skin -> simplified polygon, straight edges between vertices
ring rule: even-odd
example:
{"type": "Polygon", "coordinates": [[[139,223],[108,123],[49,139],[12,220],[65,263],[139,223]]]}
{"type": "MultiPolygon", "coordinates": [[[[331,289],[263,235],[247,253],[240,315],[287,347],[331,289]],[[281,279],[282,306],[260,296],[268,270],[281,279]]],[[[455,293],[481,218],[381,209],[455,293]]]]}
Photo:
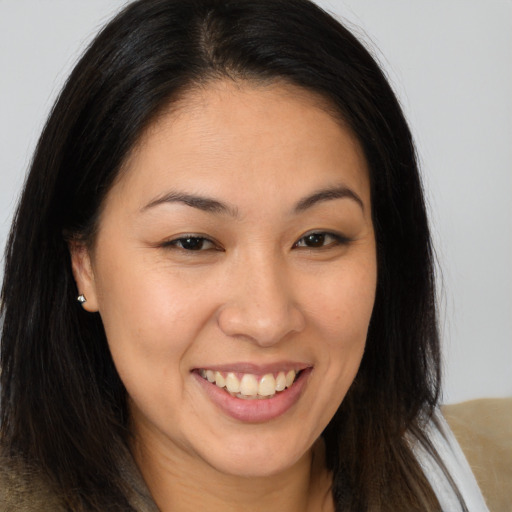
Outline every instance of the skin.
{"type": "Polygon", "coordinates": [[[77,244],[71,247],[73,268],[79,291],[87,297],[84,308],[101,314],[114,361],[127,390],[135,439],[131,450],[161,511],[193,511],[206,507],[211,511],[259,510],[300,511],[334,510],[319,437],[343,399],[359,368],[375,296],[377,272],[368,172],[362,151],[354,135],[314,95],[285,84],[261,85],[217,81],[187,94],[178,105],[159,117],[140,140],[106,198],[92,250],[77,244]],[[298,401],[285,413],[269,421],[249,423],[236,420],[219,409],[204,392],[193,369],[244,362],[268,365],[277,361],[299,361],[313,368],[298,401]],[[157,202],[165,194],[178,192],[212,198],[227,205],[226,210],[207,211],[180,201],[157,202]],[[323,189],[349,190],[343,197],[323,197],[298,207],[302,200],[323,189]],[[175,240],[192,235],[206,238],[200,250],[186,250],[175,240]],[[336,234],[309,238],[311,232],[336,234]]]}

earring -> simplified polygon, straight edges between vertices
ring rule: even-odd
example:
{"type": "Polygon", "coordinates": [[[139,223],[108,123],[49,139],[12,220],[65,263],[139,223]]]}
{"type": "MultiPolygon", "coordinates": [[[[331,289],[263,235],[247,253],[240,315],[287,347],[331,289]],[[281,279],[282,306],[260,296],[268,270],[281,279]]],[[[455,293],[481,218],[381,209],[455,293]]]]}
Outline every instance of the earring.
{"type": "Polygon", "coordinates": [[[80,294],[77,298],[76,300],[81,304],[83,304],[88,301],[87,300],[86,297],[82,294],[80,294]]]}

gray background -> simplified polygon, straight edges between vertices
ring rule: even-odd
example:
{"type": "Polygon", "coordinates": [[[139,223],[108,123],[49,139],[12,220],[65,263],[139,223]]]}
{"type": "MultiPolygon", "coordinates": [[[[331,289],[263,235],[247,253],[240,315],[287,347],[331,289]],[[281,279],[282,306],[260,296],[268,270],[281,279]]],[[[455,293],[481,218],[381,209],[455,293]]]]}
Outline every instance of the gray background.
{"type": "MultiPolygon", "coordinates": [[[[445,360],[444,401],[451,402],[480,397],[512,395],[512,0],[319,0],[319,4],[348,21],[351,28],[369,46],[386,71],[401,101],[415,136],[422,165],[439,265],[441,322],[445,360]]],[[[77,57],[97,31],[125,2],[120,0],[0,0],[0,245],[4,246],[12,214],[34,146],[50,107],[77,57]]]]}

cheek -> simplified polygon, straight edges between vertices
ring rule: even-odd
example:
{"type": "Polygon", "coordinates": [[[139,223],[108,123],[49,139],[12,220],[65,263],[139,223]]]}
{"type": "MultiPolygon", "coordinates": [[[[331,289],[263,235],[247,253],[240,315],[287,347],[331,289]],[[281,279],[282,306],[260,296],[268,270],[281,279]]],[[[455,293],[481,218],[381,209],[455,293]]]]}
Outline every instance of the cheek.
{"type": "Polygon", "coordinates": [[[102,272],[98,277],[98,283],[100,314],[104,325],[112,357],[125,386],[129,388],[131,382],[136,383],[141,392],[158,387],[157,382],[164,386],[179,387],[186,369],[183,363],[192,347],[197,334],[208,315],[205,312],[206,304],[201,304],[198,291],[182,282],[178,283],[170,277],[170,273],[162,269],[148,267],[143,261],[138,264],[136,256],[121,258],[116,258],[115,262],[103,261],[102,272]]]}
{"type": "Polygon", "coordinates": [[[364,352],[369,324],[374,305],[376,284],[376,267],[373,263],[363,264],[361,260],[352,265],[341,268],[324,281],[322,286],[311,287],[308,299],[310,318],[319,336],[323,349],[320,354],[322,371],[322,387],[330,392],[323,394],[326,417],[332,416],[340,404],[357,373],[364,352]]]}
{"type": "Polygon", "coordinates": [[[191,404],[188,395],[190,390],[185,384],[196,347],[194,341],[204,319],[206,304],[200,304],[194,293],[168,293],[174,289],[166,279],[154,279],[146,273],[141,280],[133,273],[126,287],[117,282],[104,292],[104,307],[101,314],[114,364],[130,398],[132,414],[138,414],[137,418],[150,428],[156,425],[165,425],[168,431],[175,439],[181,439],[179,411],[183,408],[183,404],[191,404]],[[131,289],[130,296],[124,293],[127,289],[131,289]]]}
{"type": "Polygon", "coordinates": [[[365,341],[368,327],[374,304],[376,287],[376,267],[371,259],[366,265],[364,260],[351,265],[342,266],[326,276],[312,278],[307,289],[304,300],[310,317],[317,327],[326,333],[326,339],[341,349],[349,349],[354,343],[359,344],[365,341]]]}

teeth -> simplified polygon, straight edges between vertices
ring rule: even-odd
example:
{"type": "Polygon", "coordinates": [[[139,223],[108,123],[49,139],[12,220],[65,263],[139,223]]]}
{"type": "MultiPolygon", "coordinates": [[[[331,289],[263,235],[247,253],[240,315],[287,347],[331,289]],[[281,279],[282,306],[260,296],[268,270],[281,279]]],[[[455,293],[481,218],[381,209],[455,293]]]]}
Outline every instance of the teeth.
{"type": "Polygon", "coordinates": [[[275,375],[271,373],[266,374],[261,377],[251,374],[243,374],[240,380],[234,372],[228,372],[227,374],[217,371],[201,369],[199,374],[211,383],[215,383],[219,388],[223,388],[236,397],[246,399],[255,399],[274,396],[277,392],[281,392],[292,385],[295,379],[297,372],[291,370],[287,372],[281,371],[275,375]]]}
{"type": "Polygon", "coordinates": [[[276,380],[272,374],[267,374],[262,377],[259,383],[258,390],[258,394],[262,396],[273,396],[276,392],[276,380]]]}
{"type": "Polygon", "coordinates": [[[258,395],[258,382],[255,375],[249,374],[244,374],[240,382],[240,393],[244,395],[253,396],[258,395]]]}
{"type": "Polygon", "coordinates": [[[240,382],[238,378],[232,373],[228,373],[228,374],[225,380],[227,390],[231,393],[239,393],[240,391],[240,382]]]}
{"type": "Polygon", "coordinates": [[[223,388],[225,385],[225,379],[221,373],[219,372],[215,372],[215,382],[217,386],[223,388]]]}
{"type": "Polygon", "coordinates": [[[276,391],[283,391],[286,387],[286,377],[284,373],[285,372],[279,372],[276,379],[276,385],[275,387],[276,391]]]}

